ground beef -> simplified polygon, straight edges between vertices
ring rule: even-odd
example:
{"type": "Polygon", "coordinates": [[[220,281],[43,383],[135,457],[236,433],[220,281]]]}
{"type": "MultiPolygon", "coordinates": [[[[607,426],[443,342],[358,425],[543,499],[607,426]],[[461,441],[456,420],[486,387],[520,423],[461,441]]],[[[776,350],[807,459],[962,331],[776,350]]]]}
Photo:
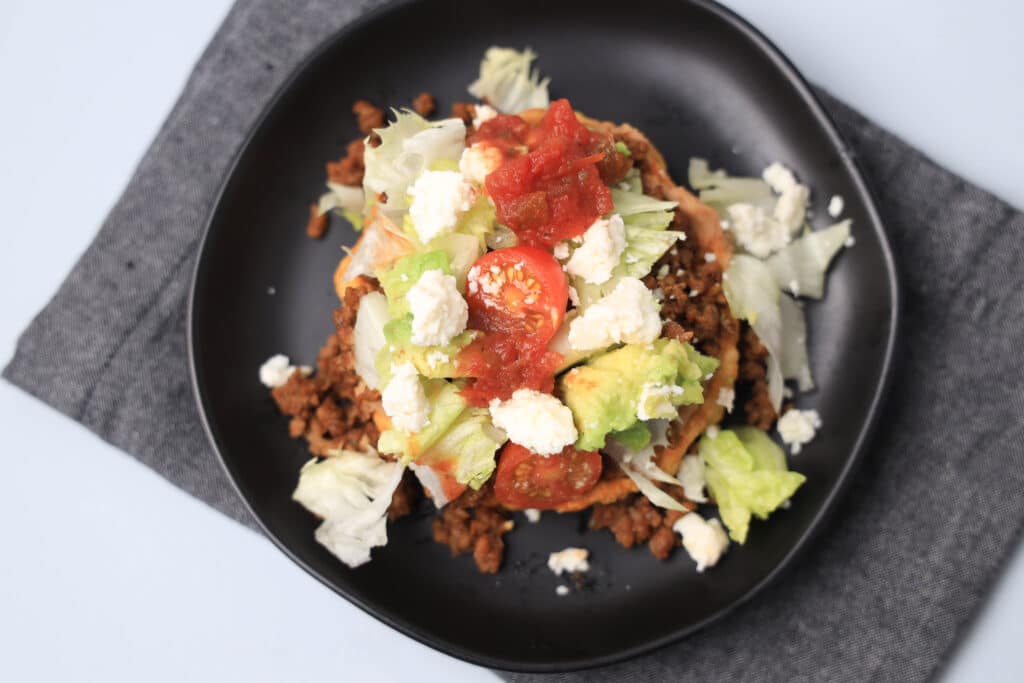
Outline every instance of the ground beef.
{"type": "MultiPolygon", "coordinates": [[[[636,495],[615,503],[594,505],[589,522],[590,529],[609,529],[619,544],[627,548],[646,542],[653,555],[658,559],[666,559],[680,542],[671,526],[682,516],[681,512],[656,508],[644,495],[636,495]]],[[[685,500],[680,491],[670,490],[666,491],[690,509],[695,509],[696,505],[685,500]]]]}
{"type": "Polygon", "coordinates": [[[336,333],[329,338],[319,353],[316,374],[308,377],[296,371],[283,386],[273,389],[271,394],[281,412],[291,417],[289,432],[293,438],[305,437],[312,453],[319,456],[326,456],[332,450],[339,448],[365,450],[377,443],[380,432],[373,418],[374,412],[380,409],[380,394],[366,386],[355,372],[352,345],[352,333],[359,300],[363,294],[376,289],[376,283],[368,279],[361,279],[348,289],[343,304],[335,313],[336,333]]]}
{"type": "Polygon", "coordinates": [[[497,573],[502,562],[505,545],[502,536],[513,528],[513,523],[506,514],[495,507],[487,486],[480,491],[467,490],[464,495],[445,506],[434,520],[432,530],[435,541],[448,546],[453,556],[471,553],[478,568],[482,573],[497,573]]]}
{"type": "Polygon", "coordinates": [[[326,177],[328,182],[351,186],[361,186],[365,171],[364,157],[365,145],[363,138],[351,141],[347,146],[345,156],[336,161],[329,161],[326,165],[326,177]]]}
{"type": "Polygon", "coordinates": [[[476,108],[474,104],[465,102],[456,102],[452,104],[451,111],[452,118],[457,118],[462,119],[465,124],[470,125],[475,117],[475,110],[476,108]]]}
{"type": "Polygon", "coordinates": [[[385,124],[385,113],[383,109],[375,106],[367,100],[358,100],[353,104],[352,111],[357,117],[357,124],[360,132],[366,135],[370,135],[375,128],[382,128],[385,124]]]}
{"type": "Polygon", "coordinates": [[[309,205],[309,216],[306,228],[306,235],[312,239],[319,239],[323,237],[328,227],[328,215],[320,213],[317,203],[309,205]]]}
{"type": "Polygon", "coordinates": [[[394,521],[411,513],[422,496],[422,490],[414,474],[407,469],[404,473],[399,485],[394,492],[387,513],[389,521],[394,521]]]}
{"type": "Polygon", "coordinates": [[[433,114],[436,110],[436,103],[432,94],[428,92],[421,92],[412,102],[413,108],[420,116],[427,117],[433,114]]]}
{"type": "Polygon", "coordinates": [[[764,430],[769,430],[778,418],[770,398],[767,377],[766,363],[769,353],[751,327],[745,325],[739,343],[740,363],[738,381],[749,389],[749,399],[745,402],[744,407],[747,423],[764,430]]]}

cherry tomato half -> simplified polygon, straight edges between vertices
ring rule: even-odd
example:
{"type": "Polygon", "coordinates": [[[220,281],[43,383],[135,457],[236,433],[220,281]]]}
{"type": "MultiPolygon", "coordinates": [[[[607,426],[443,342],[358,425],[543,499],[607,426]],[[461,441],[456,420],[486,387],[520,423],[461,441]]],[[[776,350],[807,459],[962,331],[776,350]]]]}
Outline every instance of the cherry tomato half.
{"type": "Polygon", "coordinates": [[[503,504],[512,508],[527,508],[548,509],[553,508],[587,493],[594,487],[600,477],[602,469],[601,455],[596,451],[580,451],[569,445],[561,453],[549,456],[539,455],[517,444],[507,443],[500,455],[494,487],[495,496],[503,504]]]}
{"type": "Polygon", "coordinates": [[[481,331],[525,337],[537,343],[545,343],[553,337],[563,321],[568,301],[568,283],[560,265],[550,253],[534,247],[518,246],[489,252],[478,259],[469,272],[467,290],[470,327],[481,331]]]}

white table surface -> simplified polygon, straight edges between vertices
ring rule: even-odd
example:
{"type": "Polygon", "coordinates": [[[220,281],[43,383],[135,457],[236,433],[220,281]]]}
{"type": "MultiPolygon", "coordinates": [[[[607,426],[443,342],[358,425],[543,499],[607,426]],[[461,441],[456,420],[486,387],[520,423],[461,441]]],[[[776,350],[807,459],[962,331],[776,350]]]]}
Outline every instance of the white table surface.
{"type": "MultiPolygon", "coordinates": [[[[336,596],[292,564],[269,543],[188,496],[76,424],[6,384],[0,382],[0,420],[5,466],[0,488],[0,680],[219,681],[408,680],[456,682],[494,679],[491,673],[435,652],[386,628],[336,596]]],[[[6,217],[0,236],[0,359],[10,356],[18,334],[49,298],[90,240],[174,101],[193,64],[229,6],[226,0],[60,2],[0,0],[0,204],[6,217]]],[[[1024,5],[1012,1],[938,2],[728,1],[774,39],[806,75],[917,145],[944,164],[1022,208],[1024,204],[1024,50],[1024,5]]],[[[1018,552],[944,677],[949,682],[1019,680],[1024,632],[1024,560],[1018,552]]]]}

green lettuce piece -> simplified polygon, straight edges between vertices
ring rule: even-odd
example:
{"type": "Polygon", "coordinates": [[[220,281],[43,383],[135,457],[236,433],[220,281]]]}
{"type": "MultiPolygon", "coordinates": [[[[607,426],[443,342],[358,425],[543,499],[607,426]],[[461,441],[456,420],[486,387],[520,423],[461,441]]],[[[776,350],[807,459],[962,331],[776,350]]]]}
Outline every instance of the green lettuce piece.
{"type": "Polygon", "coordinates": [[[771,270],[764,262],[748,255],[738,254],[731,259],[729,267],[723,277],[723,289],[733,315],[748,322],[768,351],[767,368],[770,401],[776,410],[781,406],[784,382],[781,364],[783,344],[783,325],[780,304],[780,293],[771,270]]]}
{"type": "Polygon", "coordinates": [[[673,211],[678,204],[677,202],[661,200],[634,191],[617,188],[611,188],[611,194],[613,202],[613,212],[621,215],[626,223],[650,227],[661,223],[663,228],[670,224],[673,217],[673,211]]]}
{"type": "Polygon", "coordinates": [[[468,86],[468,92],[478,99],[487,101],[500,112],[512,114],[531,108],[547,108],[549,104],[548,86],[550,78],[541,79],[537,71],[531,69],[531,64],[538,55],[528,48],[522,51],[492,46],[486,50],[484,58],[481,62],[478,79],[468,86]]]}
{"type": "Polygon", "coordinates": [[[630,344],[594,357],[563,375],[558,382],[560,392],[571,411],[580,435],[576,447],[582,450],[593,450],[604,447],[607,434],[631,429],[637,421],[637,407],[644,384],[653,383],[678,386],[683,391],[671,399],[674,405],[703,403],[702,379],[707,373],[706,368],[717,367],[717,360],[703,358],[687,344],[662,338],[648,345],[630,344]]]}
{"type": "Polygon", "coordinates": [[[438,237],[431,241],[429,248],[444,252],[448,258],[449,267],[448,272],[456,277],[457,287],[461,292],[465,293],[466,279],[469,271],[473,264],[486,250],[485,243],[473,235],[458,233],[450,233],[438,237]]]}
{"type": "Polygon", "coordinates": [[[443,249],[425,252],[413,253],[398,260],[391,269],[381,274],[379,279],[388,301],[388,310],[392,318],[400,318],[410,313],[409,305],[406,299],[406,295],[426,271],[438,269],[447,274],[452,274],[448,255],[443,249]]]}
{"type": "Polygon", "coordinates": [[[650,229],[627,224],[625,228],[626,245],[619,262],[612,271],[612,277],[607,281],[599,285],[588,283],[581,277],[572,277],[572,283],[577,291],[581,304],[584,308],[595,301],[611,293],[622,278],[627,277],[643,278],[650,272],[654,264],[679,240],[685,239],[685,233],[660,229],[650,229]]]}
{"type": "Polygon", "coordinates": [[[382,432],[377,448],[380,452],[398,456],[404,464],[416,459],[442,437],[466,409],[467,405],[459,393],[460,388],[451,382],[437,379],[427,379],[422,382],[429,406],[428,423],[418,432],[413,435],[394,428],[382,432]]]}
{"type": "Polygon", "coordinates": [[[387,201],[378,208],[395,220],[409,207],[408,188],[422,172],[433,166],[440,160],[458,161],[465,146],[465,126],[460,119],[448,119],[433,123],[408,110],[394,111],[395,121],[383,128],[375,129],[381,140],[381,144],[375,147],[367,145],[364,157],[365,165],[364,186],[366,193],[364,213],[368,213],[377,195],[383,192],[387,197],[387,201]]]}
{"type": "Polygon", "coordinates": [[[496,209],[488,196],[484,193],[480,193],[471,208],[460,217],[454,232],[477,237],[480,243],[480,254],[486,251],[488,238],[494,233],[496,225],[496,209]]]}
{"type": "Polygon", "coordinates": [[[689,182],[692,188],[699,191],[701,201],[713,207],[720,215],[724,215],[727,207],[732,204],[747,203],[760,206],[770,213],[775,204],[776,200],[771,188],[765,181],[759,178],[743,177],[731,177],[724,170],[711,171],[706,160],[692,157],[689,167],[689,182]]]}
{"type": "Polygon", "coordinates": [[[770,439],[760,431],[761,437],[755,436],[749,428],[740,432],[722,429],[713,437],[705,433],[697,447],[704,463],[708,489],[718,506],[720,515],[734,541],[743,544],[748,534],[751,517],[766,518],[793,495],[806,479],[805,475],[787,470],[781,449],[769,447],[770,439]]]}
{"type": "Polygon", "coordinates": [[[851,221],[847,219],[822,230],[808,232],[768,258],[766,262],[773,274],[780,289],[791,292],[796,296],[820,299],[824,292],[825,275],[833,258],[849,238],[851,221]]]}
{"type": "Polygon", "coordinates": [[[441,346],[418,346],[411,343],[412,330],[411,325],[411,315],[391,320],[384,325],[383,331],[385,343],[376,356],[375,366],[379,377],[380,386],[385,386],[390,377],[390,367],[407,361],[412,363],[420,375],[429,379],[456,378],[465,376],[460,370],[456,361],[459,351],[473,341],[480,333],[473,330],[467,330],[454,337],[448,344],[441,346]]]}
{"type": "Polygon", "coordinates": [[[462,412],[446,432],[416,459],[417,463],[430,466],[436,469],[451,472],[457,482],[478,489],[489,479],[495,468],[495,454],[506,439],[505,435],[492,424],[487,409],[469,408],[462,412]]]}
{"type": "Polygon", "coordinates": [[[631,427],[621,431],[615,432],[611,435],[614,439],[630,450],[637,451],[646,447],[651,442],[651,432],[646,423],[638,420],[631,427]]]}
{"type": "Polygon", "coordinates": [[[631,152],[628,147],[624,142],[620,141],[616,141],[614,146],[617,151],[622,154],[626,156],[632,156],[631,152]]]}

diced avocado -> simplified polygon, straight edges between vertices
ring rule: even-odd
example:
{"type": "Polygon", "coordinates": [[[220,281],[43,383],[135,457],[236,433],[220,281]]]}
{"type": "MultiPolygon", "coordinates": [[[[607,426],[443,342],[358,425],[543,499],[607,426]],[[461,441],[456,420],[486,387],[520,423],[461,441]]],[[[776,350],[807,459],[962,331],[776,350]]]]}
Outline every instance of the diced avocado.
{"type": "Polygon", "coordinates": [[[572,412],[580,436],[575,447],[584,450],[594,450],[603,447],[608,433],[630,430],[637,421],[638,402],[644,385],[648,383],[677,386],[682,390],[670,399],[674,405],[703,403],[702,381],[707,368],[717,366],[717,361],[701,356],[687,344],[671,339],[659,339],[651,344],[630,344],[594,357],[563,375],[559,381],[560,394],[572,412]]]}

